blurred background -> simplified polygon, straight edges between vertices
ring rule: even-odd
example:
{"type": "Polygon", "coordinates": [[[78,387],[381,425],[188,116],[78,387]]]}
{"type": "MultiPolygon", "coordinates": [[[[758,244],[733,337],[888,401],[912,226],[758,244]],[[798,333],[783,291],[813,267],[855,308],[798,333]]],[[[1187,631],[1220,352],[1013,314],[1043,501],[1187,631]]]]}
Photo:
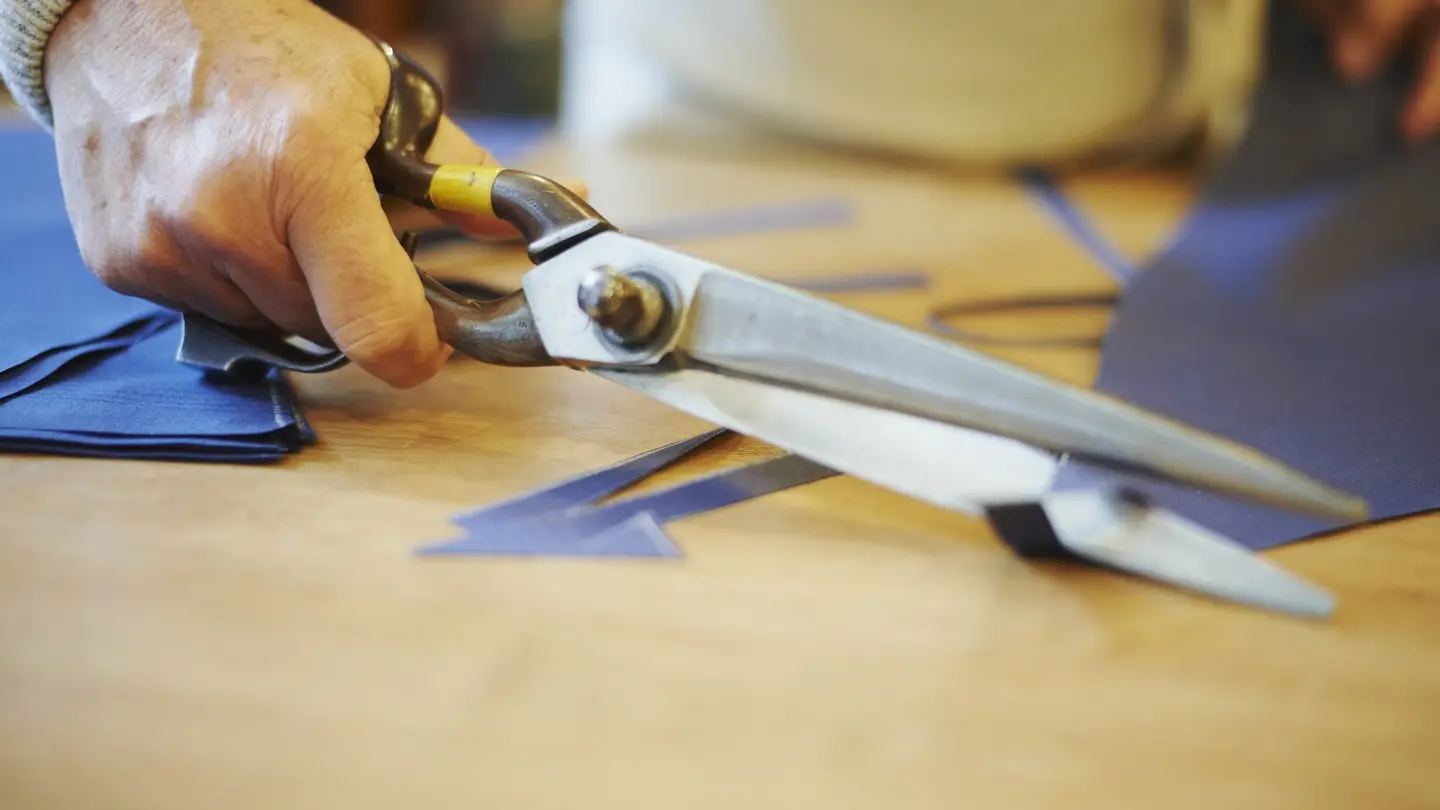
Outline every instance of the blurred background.
{"type": "MultiPolygon", "coordinates": [[[[449,110],[462,116],[553,117],[557,111],[560,74],[560,30],[564,0],[322,0],[318,4],[338,16],[385,39],[425,65],[445,85],[449,110]]],[[[14,102],[0,82],[0,105],[12,107],[14,102]]]]}
{"type": "Polygon", "coordinates": [[[674,144],[752,148],[773,136],[811,149],[894,156],[950,168],[1026,165],[1066,166],[1107,161],[1153,163],[1222,150],[1240,131],[1257,59],[1262,0],[1221,0],[1199,4],[1176,0],[1092,0],[1054,3],[1038,16],[1022,5],[973,0],[907,0],[903,5],[809,0],[314,0],[331,13],[386,40],[429,69],[444,86],[447,111],[455,118],[510,127],[555,124],[571,145],[674,144]]]}
{"type": "Polygon", "coordinates": [[[343,19],[382,38],[426,66],[439,79],[447,92],[447,108],[459,116],[553,117],[557,112],[561,63],[560,31],[564,0],[321,0],[320,5],[343,19]]]}

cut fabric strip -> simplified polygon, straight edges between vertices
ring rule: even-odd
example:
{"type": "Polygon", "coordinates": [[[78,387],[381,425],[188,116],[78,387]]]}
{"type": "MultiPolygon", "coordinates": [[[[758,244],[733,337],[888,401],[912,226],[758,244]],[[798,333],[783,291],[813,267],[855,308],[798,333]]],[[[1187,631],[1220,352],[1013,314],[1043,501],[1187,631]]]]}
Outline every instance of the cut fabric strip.
{"type": "Polygon", "coordinates": [[[728,432],[723,429],[717,429],[644,452],[616,464],[540,488],[518,497],[480,508],[457,517],[455,521],[478,527],[487,523],[496,524],[582,508],[631,486],[679,461],[728,432]]]}
{"type": "Polygon", "coordinates": [[[537,555],[592,556],[602,552],[613,555],[617,548],[626,549],[626,556],[680,556],[671,543],[656,543],[655,528],[679,519],[731,506],[759,497],[833,477],[838,473],[798,456],[784,455],[695,480],[670,488],[600,506],[573,507],[497,519],[495,511],[458,519],[454,522],[467,532],[464,538],[421,548],[422,555],[484,554],[489,555],[537,555]]]}

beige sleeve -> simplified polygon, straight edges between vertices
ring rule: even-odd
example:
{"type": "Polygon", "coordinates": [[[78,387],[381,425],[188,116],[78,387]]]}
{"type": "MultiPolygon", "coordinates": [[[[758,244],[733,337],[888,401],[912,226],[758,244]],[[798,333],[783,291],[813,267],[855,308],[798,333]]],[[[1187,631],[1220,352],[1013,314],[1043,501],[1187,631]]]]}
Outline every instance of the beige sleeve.
{"type": "Polygon", "coordinates": [[[0,77],[16,101],[35,121],[48,129],[52,123],[50,108],[43,81],[43,59],[46,45],[56,25],[70,5],[72,0],[0,0],[0,77]]]}

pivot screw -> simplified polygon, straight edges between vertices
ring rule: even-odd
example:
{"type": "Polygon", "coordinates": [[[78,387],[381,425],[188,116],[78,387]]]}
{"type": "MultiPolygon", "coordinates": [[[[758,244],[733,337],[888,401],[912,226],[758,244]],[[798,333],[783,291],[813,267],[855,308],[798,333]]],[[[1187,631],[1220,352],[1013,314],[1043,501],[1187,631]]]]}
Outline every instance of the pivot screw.
{"type": "Polygon", "coordinates": [[[655,284],[642,277],[626,276],[610,266],[601,266],[588,271],[580,282],[578,290],[578,303],[581,309],[612,338],[623,344],[632,345],[646,342],[656,334],[666,314],[666,303],[663,293],[655,284]]]}

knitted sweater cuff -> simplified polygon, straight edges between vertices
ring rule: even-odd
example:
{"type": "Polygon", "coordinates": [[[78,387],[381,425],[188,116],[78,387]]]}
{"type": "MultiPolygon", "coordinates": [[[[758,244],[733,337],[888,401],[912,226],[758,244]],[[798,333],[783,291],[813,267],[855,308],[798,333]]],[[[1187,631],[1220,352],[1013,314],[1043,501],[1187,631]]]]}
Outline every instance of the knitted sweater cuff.
{"type": "Polygon", "coordinates": [[[48,130],[54,125],[43,79],[43,64],[46,45],[57,24],[73,0],[0,0],[0,77],[22,109],[35,121],[48,130]]]}

